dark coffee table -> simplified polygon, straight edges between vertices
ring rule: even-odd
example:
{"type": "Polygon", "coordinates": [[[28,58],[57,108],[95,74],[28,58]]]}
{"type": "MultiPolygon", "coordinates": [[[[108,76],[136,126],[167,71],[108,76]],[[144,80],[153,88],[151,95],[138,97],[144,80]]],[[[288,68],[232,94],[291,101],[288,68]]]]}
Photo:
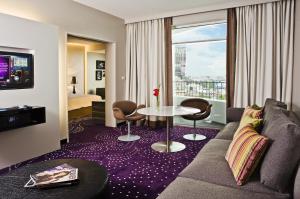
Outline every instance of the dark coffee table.
{"type": "Polygon", "coordinates": [[[57,160],[53,160],[31,164],[15,170],[7,174],[0,177],[0,198],[15,199],[43,199],[41,198],[50,199],[87,199],[104,198],[105,193],[108,180],[108,177],[106,169],[94,162],[78,159],[59,159],[57,160]],[[25,183],[29,180],[29,175],[38,172],[57,166],[64,163],[67,163],[74,167],[77,167],[79,170],[79,177],[80,181],[79,184],[68,186],[54,188],[48,189],[34,189],[24,188],[25,183]]]}

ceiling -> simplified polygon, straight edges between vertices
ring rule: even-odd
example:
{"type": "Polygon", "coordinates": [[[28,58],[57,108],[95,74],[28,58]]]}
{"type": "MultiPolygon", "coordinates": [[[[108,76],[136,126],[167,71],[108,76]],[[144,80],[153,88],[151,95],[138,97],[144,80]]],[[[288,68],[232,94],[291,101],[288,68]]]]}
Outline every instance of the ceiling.
{"type": "Polygon", "coordinates": [[[181,10],[194,9],[192,8],[199,7],[208,6],[221,3],[228,2],[228,0],[73,0],[84,5],[95,8],[102,11],[118,17],[127,20],[135,18],[140,18],[146,16],[152,16],[159,15],[163,14],[167,12],[175,12],[181,10]]]}
{"type": "Polygon", "coordinates": [[[211,10],[221,9],[227,8],[231,6],[239,6],[242,4],[252,4],[266,2],[275,0],[72,0],[82,4],[99,10],[118,17],[124,19],[126,23],[144,20],[154,18],[164,17],[171,16],[175,16],[211,10]]]}
{"type": "Polygon", "coordinates": [[[68,35],[67,40],[68,43],[76,43],[84,45],[101,45],[105,46],[105,43],[98,41],[90,39],[79,37],[71,35],[68,35]]]}
{"type": "Polygon", "coordinates": [[[93,40],[83,38],[70,35],[68,35],[67,42],[68,46],[82,47],[87,48],[85,49],[89,52],[104,53],[105,53],[106,46],[105,43],[93,40]]]}

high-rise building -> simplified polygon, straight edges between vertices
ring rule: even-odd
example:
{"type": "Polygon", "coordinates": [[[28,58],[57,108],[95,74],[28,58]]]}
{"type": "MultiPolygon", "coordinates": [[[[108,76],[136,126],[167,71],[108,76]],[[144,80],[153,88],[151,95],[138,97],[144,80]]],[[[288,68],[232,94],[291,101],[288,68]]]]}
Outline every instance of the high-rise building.
{"type": "Polygon", "coordinates": [[[186,62],[186,58],[187,48],[184,46],[176,46],[175,49],[175,76],[179,77],[181,80],[185,75],[186,62]]]}

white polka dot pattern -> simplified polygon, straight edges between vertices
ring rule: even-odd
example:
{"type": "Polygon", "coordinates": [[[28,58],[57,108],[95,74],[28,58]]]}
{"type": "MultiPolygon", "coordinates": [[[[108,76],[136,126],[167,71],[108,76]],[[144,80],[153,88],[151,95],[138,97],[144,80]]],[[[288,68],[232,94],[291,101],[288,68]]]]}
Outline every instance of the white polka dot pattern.
{"type": "Polygon", "coordinates": [[[15,166],[9,169],[13,169],[29,163],[53,159],[66,158],[79,158],[94,161],[106,167],[109,174],[109,187],[112,199],[129,198],[149,199],[156,198],[165,188],[169,184],[173,181],[176,177],[193,159],[199,151],[211,138],[215,137],[218,130],[214,129],[206,129],[200,128],[196,129],[197,133],[205,135],[208,139],[201,141],[194,142],[183,139],[183,135],[192,132],[193,128],[183,127],[174,127],[171,131],[171,139],[186,144],[186,149],[176,153],[160,153],[151,149],[151,144],[158,141],[165,140],[165,128],[160,128],[154,129],[147,127],[132,127],[132,133],[141,136],[141,139],[133,142],[121,142],[116,139],[121,134],[126,134],[127,129],[126,125],[116,128],[110,128],[99,125],[96,119],[88,118],[70,122],[70,143],[63,145],[61,150],[56,151],[15,166]]]}

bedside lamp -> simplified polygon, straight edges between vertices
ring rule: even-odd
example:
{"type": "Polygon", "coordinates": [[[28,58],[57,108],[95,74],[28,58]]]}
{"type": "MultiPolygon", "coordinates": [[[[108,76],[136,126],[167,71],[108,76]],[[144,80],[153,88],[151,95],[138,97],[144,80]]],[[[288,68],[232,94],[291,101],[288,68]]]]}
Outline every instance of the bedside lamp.
{"type": "Polygon", "coordinates": [[[76,78],[75,76],[72,76],[72,79],[71,84],[73,84],[73,94],[76,94],[75,85],[77,83],[76,78]]]}

